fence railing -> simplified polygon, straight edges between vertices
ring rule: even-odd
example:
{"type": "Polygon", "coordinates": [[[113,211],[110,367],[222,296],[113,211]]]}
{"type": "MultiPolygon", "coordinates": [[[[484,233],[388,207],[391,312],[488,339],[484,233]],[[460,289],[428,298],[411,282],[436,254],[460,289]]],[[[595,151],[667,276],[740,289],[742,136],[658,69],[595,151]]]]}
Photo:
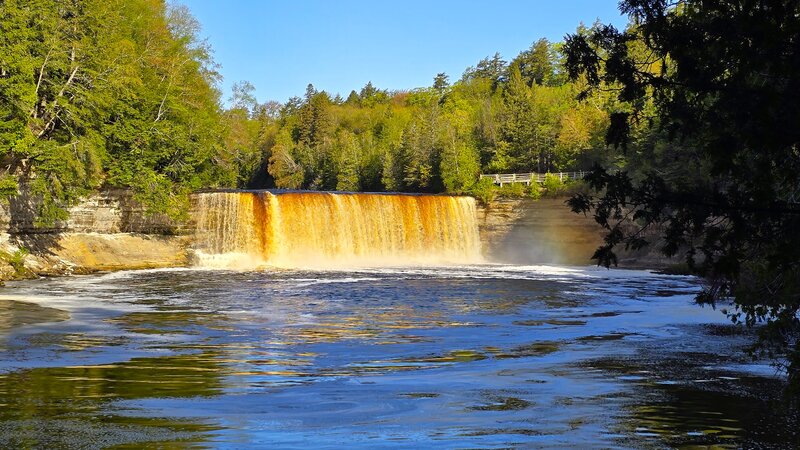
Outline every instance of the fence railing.
{"type": "MultiPolygon", "coordinates": [[[[524,183],[529,185],[533,182],[539,183],[543,183],[547,174],[541,173],[512,173],[510,174],[481,174],[479,179],[492,179],[493,183],[502,186],[505,184],[516,183],[524,183]]],[[[568,179],[581,179],[588,173],[584,171],[575,171],[573,172],[565,172],[551,173],[551,175],[558,177],[561,182],[568,179]]]]}

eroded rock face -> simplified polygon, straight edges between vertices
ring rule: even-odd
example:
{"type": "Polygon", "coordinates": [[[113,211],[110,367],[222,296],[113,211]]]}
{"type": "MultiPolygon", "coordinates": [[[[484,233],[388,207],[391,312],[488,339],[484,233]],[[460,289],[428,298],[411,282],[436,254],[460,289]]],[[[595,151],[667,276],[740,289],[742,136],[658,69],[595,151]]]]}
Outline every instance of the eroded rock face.
{"type": "Polygon", "coordinates": [[[91,196],[69,210],[69,219],[47,227],[35,226],[36,199],[28,195],[23,188],[22,193],[6,204],[0,205],[0,280],[29,277],[39,275],[58,275],[98,271],[187,266],[189,261],[188,253],[190,225],[174,221],[163,215],[148,215],[142,206],[135,201],[129,191],[118,189],[106,190],[91,196]]]}
{"type": "Polygon", "coordinates": [[[65,233],[60,236],[54,251],[55,255],[62,260],[71,262],[84,270],[93,271],[122,270],[171,267],[180,267],[188,265],[189,257],[187,251],[189,243],[189,238],[185,236],[169,236],[122,233],[110,234],[86,233],[65,233]]]}
{"type": "Polygon", "coordinates": [[[509,234],[516,224],[524,214],[526,209],[525,200],[521,199],[498,199],[487,205],[483,205],[479,204],[476,211],[483,254],[489,258],[494,258],[496,243],[501,241],[509,234]]]}
{"type": "MultiPolygon", "coordinates": [[[[574,214],[565,203],[566,198],[552,199],[500,199],[488,206],[478,207],[478,220],[484,253],[490,261],[518,264],[541,264],[588,265],[597,263],[590,258],[603,241],[606,231],[596,223],[591,215],[574,214]]],[[[664,257],[658,252],[660,230],[652,229],[644,236],[653,244],[636,252],[616,249],[620,267],[657,269],[673,266],[681,261],[664,257]]],[[[626,225],[634,228],[634,223],[626,225]]]]}
{"type": "Polygon", "coordinates": [[[157,214],[147,214],[145,210],[133,197],[130,191],[123,189],[108,189],[89,196],[68,210],[69,220],[60,221],[45,227],[36,224],[37,199],[27,194],[24,185],[19,195],[10,199],[9,203],[0,205],[0,231],[15,235],[48,234],[64,232],[78,232],[111,234],[116,233],[171,234],[184,234],[190,231],[186,224],[174,221],[165,215],[157,214]]]}
{"type": "Polygon", "coordinates": [[[591,264],[591,256],[602,241],[602,229],[590,217],[574,214],[565,203],[565,199],[501,199],[486,207],[480,208],[479,221],[484,252],[491,261],[519,264],[558,264],[581,265],[591,264]]]}

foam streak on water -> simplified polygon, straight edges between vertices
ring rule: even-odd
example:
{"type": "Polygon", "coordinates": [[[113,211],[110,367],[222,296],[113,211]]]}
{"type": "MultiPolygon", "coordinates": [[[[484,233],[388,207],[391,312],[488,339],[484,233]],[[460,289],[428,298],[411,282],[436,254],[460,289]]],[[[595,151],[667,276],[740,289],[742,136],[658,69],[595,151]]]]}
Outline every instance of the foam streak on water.
{"type": "Polygon", "coordinates": [[[262,266],[297,268],[318,268],[347,266],[426,265],[448,263],[478,263],[481,259],[474,198],[445,196],[320,193],[219,192],[198,195],[195,211],[197,230],[197,247],[200,265],[211,267],[228,267],[251,268],[262,266]]]}

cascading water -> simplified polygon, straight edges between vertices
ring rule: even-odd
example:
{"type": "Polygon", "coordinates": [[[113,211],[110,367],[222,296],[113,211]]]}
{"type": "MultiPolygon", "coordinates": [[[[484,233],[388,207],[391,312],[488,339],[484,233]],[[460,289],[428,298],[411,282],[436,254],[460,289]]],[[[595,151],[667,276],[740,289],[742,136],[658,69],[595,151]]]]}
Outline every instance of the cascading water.
{"type": "Polygon", "coordinates": [[[195,207],[196,235],[196,251],[199,265],[253,267],[266,265],[280,267],[320,267],[459,263],[460,264],[482,262],[474,199],[465,197],[422,195],[321,193],[219,192],[198,194],[195,207]]]}

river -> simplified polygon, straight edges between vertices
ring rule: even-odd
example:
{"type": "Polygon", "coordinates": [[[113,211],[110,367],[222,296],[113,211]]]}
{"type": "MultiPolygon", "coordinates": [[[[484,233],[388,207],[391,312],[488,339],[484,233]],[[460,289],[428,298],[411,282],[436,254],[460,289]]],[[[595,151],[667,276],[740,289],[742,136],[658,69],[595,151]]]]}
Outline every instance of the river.
{"type": "Polygon", "coordinates": [[[9,283],[0,296],[0,448],[210,447],[215,448],[653,448],[716,445],[724,447],[793,447],[799,445],[797,417],[780,402],[784,376],[766,362],[750,360],[741,350],[754,336],[729,324],[723,312],[692,303],[699,286],[697,279],[635,271],[577,267],[483,264],[466,266],[329,270],[279,270],[241,271],[186,269],[133,271],[9,283]]]}

